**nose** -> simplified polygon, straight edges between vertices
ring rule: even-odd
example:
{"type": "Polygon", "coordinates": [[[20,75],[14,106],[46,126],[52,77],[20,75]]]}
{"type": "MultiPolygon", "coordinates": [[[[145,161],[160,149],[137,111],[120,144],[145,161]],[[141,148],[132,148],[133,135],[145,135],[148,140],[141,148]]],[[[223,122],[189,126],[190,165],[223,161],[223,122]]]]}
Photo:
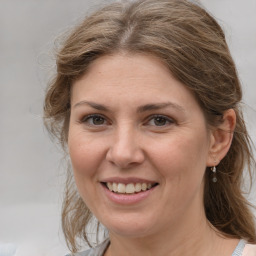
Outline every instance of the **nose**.
{"type": "Polygon", "coordinates": [[[140,136],[137,131],[135,131],[132,129],[126,127],[124,128],[119,128],[119,129],[113,136],[110,147],[109,148],[106,157],[107,160],[118,167],[122,169],[128,169],[140,164],[144,161],[145,157],[144,152],[140,144],[140,136]]]}

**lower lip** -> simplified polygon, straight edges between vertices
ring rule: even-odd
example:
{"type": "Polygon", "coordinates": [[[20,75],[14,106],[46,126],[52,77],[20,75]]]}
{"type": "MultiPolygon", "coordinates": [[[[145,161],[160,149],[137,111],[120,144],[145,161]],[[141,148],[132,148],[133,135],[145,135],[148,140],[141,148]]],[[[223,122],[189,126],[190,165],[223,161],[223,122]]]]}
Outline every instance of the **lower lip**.
{"type": "Polygon", "coordinates": [[[129,205],[138,203],[144,200],[154,191],[157,186],[154,187],[148,190],[133,194],[120,194],[112,192],[102,184],[101,184],[106,195],[108,199],[115,203],[125,205],[129,205]]]}

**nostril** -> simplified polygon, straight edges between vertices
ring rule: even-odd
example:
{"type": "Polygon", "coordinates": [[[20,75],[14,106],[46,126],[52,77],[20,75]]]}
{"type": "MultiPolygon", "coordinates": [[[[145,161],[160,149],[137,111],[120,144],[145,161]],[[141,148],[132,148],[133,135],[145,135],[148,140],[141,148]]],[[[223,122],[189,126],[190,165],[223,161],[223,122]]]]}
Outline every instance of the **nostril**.
{"type": "Polygon", "coordinates": [[[122,169],[125,169],[133,167],[144,162],[144,157],[143,153],[138,152],[134,152],[130,154],[129,152],[124,152],[123,154],[120,152],[108,152],[106,159],[108,161],[112,164],[117,166],[122,169]]]}
{"type": "MultiPolygon", "coordinates": [[[[113,143],[109,148],[106,154],[106,160],[122,169],[131,168],[129,167],[135,166],[143,162],[145,158],[143,150],[140,147],[137,143],[137,140],[127,132],[122,131],[122,134],[118,136],[119,138],[118,140],[113,142],[113,143]]],[[[123,130],[124,130],[128,128],[124,128],[123,130]]]]}

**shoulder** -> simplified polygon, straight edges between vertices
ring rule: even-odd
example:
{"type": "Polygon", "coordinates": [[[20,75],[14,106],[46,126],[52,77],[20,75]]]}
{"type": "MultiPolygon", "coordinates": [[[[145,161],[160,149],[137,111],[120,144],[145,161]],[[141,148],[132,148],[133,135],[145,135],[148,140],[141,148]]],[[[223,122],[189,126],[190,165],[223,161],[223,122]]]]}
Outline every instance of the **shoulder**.
{"type": "Polygon", "coordinates": [[[246,244],[244,248],[242,256],[256,256],[256,244],[246,244]]]}
{"type": "Polygon", "coordinates": [[[89,249],[85,251],[76,253],[72,255],[73,254],[69,254],[65,256],[103,256],[104,253],[108,246],[110,242],[109,243],[109,239],[106,239],[106,240],[94,248],[89,249]]]}

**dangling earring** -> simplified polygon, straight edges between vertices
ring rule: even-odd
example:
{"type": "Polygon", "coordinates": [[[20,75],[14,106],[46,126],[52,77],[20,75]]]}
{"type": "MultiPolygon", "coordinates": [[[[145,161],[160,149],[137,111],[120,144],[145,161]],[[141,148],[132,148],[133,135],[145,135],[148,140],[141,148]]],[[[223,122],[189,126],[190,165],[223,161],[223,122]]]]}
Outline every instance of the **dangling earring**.
{"type": "MultiPolygon", "coordinates": [[[[213,176],[212,180],[215,184],[217,182],[216,171],[216,166],[212,166],[214,167],[211,167],[212,173],[213,171],[213,176]]],[[[215,162],[216,164],[216,161],[215,162]]]]}

